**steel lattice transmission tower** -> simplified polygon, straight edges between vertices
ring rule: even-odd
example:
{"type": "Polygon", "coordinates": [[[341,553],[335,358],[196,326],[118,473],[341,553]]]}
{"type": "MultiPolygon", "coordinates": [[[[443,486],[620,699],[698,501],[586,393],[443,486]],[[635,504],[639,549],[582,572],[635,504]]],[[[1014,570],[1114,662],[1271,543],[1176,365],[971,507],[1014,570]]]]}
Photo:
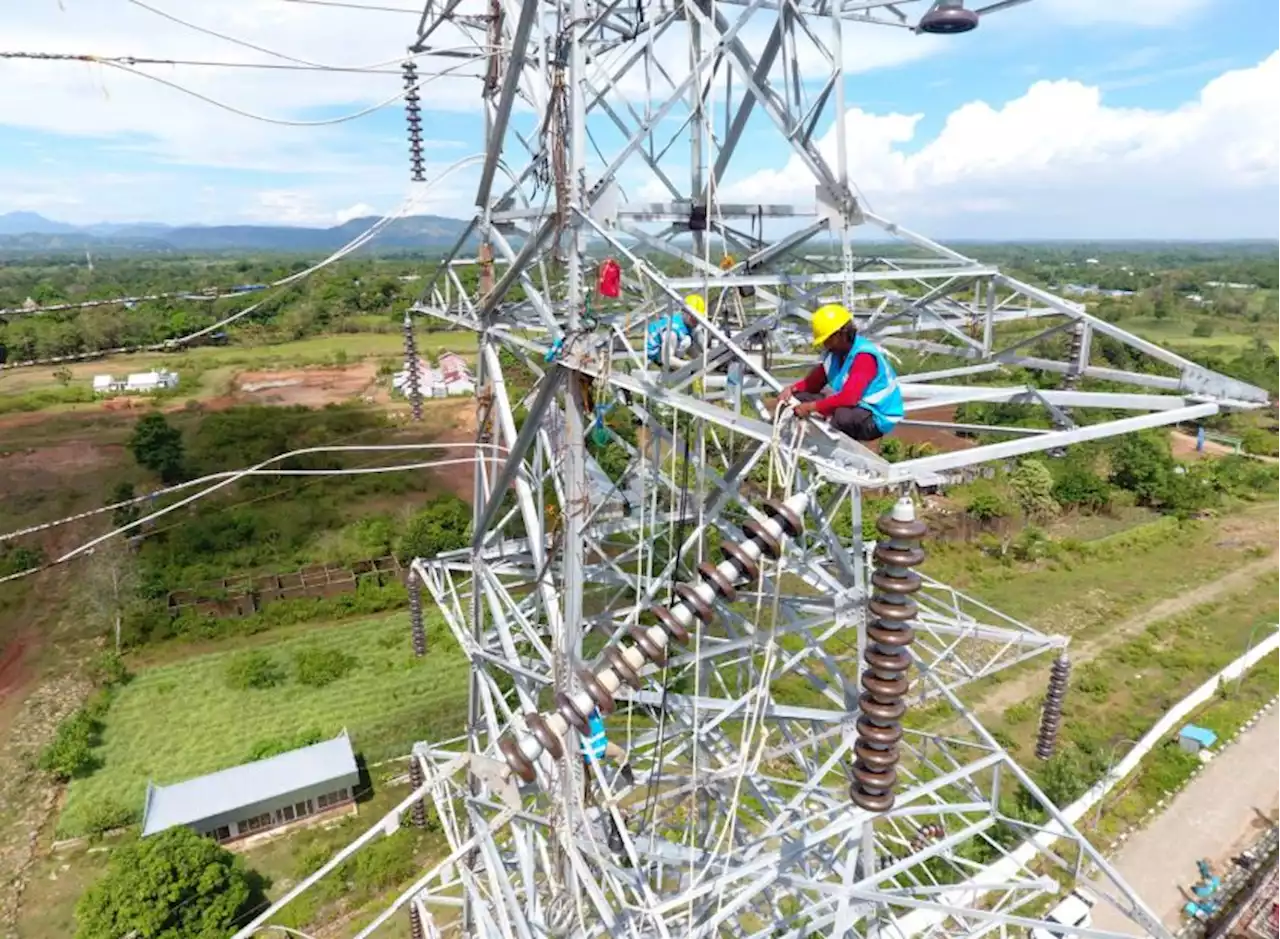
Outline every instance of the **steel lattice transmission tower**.
{"type": "Polygon", "coordinates": [[[1158,922],[962,702],[964,685],[1065,645],[928,577],[928,535],[913,517],[911,487],[972,466],[1265,403],[1266,394],[1160,349],[1062,299],[873,214],[855,193],[845,146],[845,34],[874,27],[962,33],[1009,0],[975,12],[952,0],[928,4],[871,0],[491,0],[481,8],[430,0],[420,22],[414,53],[476,45],[488,139],[473,220],[414,310],[478,334],[478,447],[472,547],[413,566],[473,666],[466,736],[414,748],[424,781],[385,823],[427,797],[452,850],[358,936],[370,935],[399,908],[411,908],[415,929],[478,936],[839,936],[978,935],[1030,928],[1084,868],[1096,869],[1095,891],[1131,918],[1131,935],[1165,935],[1158,922]],[[908,422],[972,431],[945,415],[968,402],[1043,414],[1042,426],[982,426],[998,442],[892,463],[818,423],[775,422],[761,399],[803,361],[809,313],[830,298],[852,307],[861,331],[902,355],[908,422]],[[763,138],[785,143],[814,179],[813,198],[803,205],[734,202],[735,159],[763,138]],[[646,326],[694,292],[705,298],[699,356],[660,370],[646,360],[646,326]],[[629,750],[634,785],[595,768],[585,780],[576,731],[594,707],[609,713],[610,736],[629,750]],[[863,493],[871,488],[904,497],[872,526],[878,544],[863,543],[863,493]],[[621,297],[595,292],[596,267],[608,255],[622,266],[621,297]]]}

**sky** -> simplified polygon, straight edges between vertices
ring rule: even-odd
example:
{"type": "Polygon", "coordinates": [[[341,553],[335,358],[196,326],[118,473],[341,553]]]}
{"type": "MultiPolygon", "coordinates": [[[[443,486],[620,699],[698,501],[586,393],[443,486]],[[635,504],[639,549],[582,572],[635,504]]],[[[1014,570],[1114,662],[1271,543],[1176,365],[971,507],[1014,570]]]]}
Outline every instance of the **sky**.
{"type": "MultiPolygon", "coordinates": [[[[1272,0],[1034,0],[987,17],[974,33],[950,37],[917,35],[907,30],[848,23],[842,31],[847,170],[864,206],[907,227],[941,238],[1276,238],[1280,231],[1280,18],[1272,0]]],[[[415,211],[469,218],[484,135],[477,79],[456,73],[430,79],[422,90],[428,185],[410,184],[398,62],[416,29],[415,0],[349,0],[397,9],[363,10],[292,0],[26,0],[0,11],[0,51],[286,64],[291,60],[377,71],[343,73],[170,65],[115,68],[92,62],[0,60],[0,98],[0,212],[31,211],[72,223],[119,222],[334,225],[358,216],[390,212],[412,198],[415,211]],[[224,35],[210,36],[169,16],[224,35]]],[[[784,136],[758,108],[717,192],[724,201],[814,204],[814,181],[784,136]]],[[[678,140],[659,165],[680,186],[689,178],[683,105],[659,122],[678,140]]],[[[633,159],[618,174],[626,199],[668,199],[668,190],[647,167],[633,159]]],[[[814,44],[800,43],[796,58],[810,102],[821,90],[825,63],[814,44]]],[[[689,73],[683,34],[674,29],[654,49],[676,81],[689,73]]],[[[838,158],[834,95],[813,136],[829,163],[838,158]]],[[[591,121],[596,142],[609,157],[622,139],[604,113],[591,121]]],[[[637,115],[645,110],[645,84],[636,70],[618,86],[637,115]]],[[[772,23],[759,13],[739,33],[746,47],[758,52],[772,23]]],[[[712,92],[711,111],[723,125],[724,84],[712,92]]],[[[514,120],[514,129],[531,133],[534,119],[526,107],[514,120]]],[[[813,31],[829,45],[831,24],[824,20],[813,31]]],[[[457,60],[422,61],[426,74],[457,60]]],[[[593,152],[588,171],[604,164],[593,152]]],[[[918,17],[919,2],[902,5],[918,17]]]]}

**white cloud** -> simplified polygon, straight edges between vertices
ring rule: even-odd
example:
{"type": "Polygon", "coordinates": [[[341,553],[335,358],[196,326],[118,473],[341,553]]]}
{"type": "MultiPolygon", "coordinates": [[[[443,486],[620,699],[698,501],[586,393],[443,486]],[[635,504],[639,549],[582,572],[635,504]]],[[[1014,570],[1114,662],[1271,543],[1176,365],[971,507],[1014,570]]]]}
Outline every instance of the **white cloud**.
{"type": "Polygon", "coordinates": [[[354,218],[367,217],[375,214],[375,208],[366,203],[360,202],[338,211],[334,215],[336,222],[340,225],[354,218]]]}
{"type": "Polygon", "coordinates": [[[1212,0],[1041,0],[1035,5],[1037,13],[1044,13],[1067,24],[1076,26],[1111,25],[1127,25],[1145,27],[1160,27],[1181,25],[1205,11],[1212,5],[1212,0]]]}
{"type": "MultiPolygon", "coordinates": [[[[1098,88],[1071,81],[1040,81],[1000,108],[975,100],[951,112],[938,136],[911,150],[922,115],[848,113],[849,169],[873,210],[905,224],[939,225],[951,235],[1171,237],[1276,235],[1277,179],[1280,163],[1280,53],[1274,53],[1255,67],[1224,73],[1207,84],[1196,99],[1169,111],[1108,106],[1098,88]]],[[[753,201],[811,200],[813,180],[795,156],[781,169],[759,172],[724,187],[723,197],[753,201]]],[[[835,157],[834,129],[818,145],[830,161],[835,157]]]]}

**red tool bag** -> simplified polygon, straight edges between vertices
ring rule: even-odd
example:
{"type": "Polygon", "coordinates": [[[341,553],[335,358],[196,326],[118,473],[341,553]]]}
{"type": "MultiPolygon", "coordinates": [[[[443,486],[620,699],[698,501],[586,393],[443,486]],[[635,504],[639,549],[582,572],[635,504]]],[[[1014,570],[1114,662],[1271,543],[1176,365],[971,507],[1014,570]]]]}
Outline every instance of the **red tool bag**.
{"type": "Polygon", "coordinates": [[[599,268],[598,279],[598,291],[602,296],[610,298],[619,298],[621,291],[621,268],[614,258],[607,258],[599,268]]]}

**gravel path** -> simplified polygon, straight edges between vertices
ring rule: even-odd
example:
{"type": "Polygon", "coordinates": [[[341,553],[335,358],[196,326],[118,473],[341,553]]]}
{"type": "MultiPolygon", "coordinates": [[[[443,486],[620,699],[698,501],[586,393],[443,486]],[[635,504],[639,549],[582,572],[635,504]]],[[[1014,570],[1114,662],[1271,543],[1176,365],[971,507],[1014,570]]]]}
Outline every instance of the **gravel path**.
{"type": "MultiPolygon", "coordinates": [[[[1145,828],[1134,835],[1112,861],[1126,880],[1168,927],[1175,928],[1181,923],[1181,910],[1186,900],[1182,891],[1198,879],[1196,860],[1209,858],[1218,870],[1258,835],[1280,806],[1280,709],[1274,709],[1213,761],[1145,828]]],[[[1095,927],[1131,933],[1133,925],[1105,904],[1099,903],[1094,912],[1095,927]]]]}

